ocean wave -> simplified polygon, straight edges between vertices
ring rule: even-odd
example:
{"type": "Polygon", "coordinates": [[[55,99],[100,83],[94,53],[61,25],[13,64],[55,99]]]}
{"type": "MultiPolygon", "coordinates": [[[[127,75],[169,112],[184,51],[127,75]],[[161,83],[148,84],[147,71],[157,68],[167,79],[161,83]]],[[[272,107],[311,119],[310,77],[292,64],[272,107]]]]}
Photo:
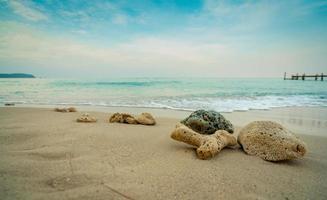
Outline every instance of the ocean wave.
{"type": "Polygon", "coordinates": [[[61,105],[91,106],[114,107],[130,107],[153,108],[192,111],[199,109],[215,110],[221,112],[244,111],[256,109],[263,110],[279,107],[304,106],[327,106],[327,98],[319,98],[319,96],[310,96],[300,95],[298,96],[270,96],[251,98],[214,98],[210,97],[194,98],[170,98],[144,99],[140,100],[134,99],[127,99],[123,98],[114,100],[103,101],[103,100],[86,101],[78,100],[65,101],[61,100],[43,101],[39,99],[25,99],[25,101],[21,101],[18,99],[6,100],[0,99],[1,104],[10,102],[18,104],[61,105]]]}
{"type": "Polygon", "coordinates": [[[237,110],[264,109],[268,109],[276,107],[301,106],[327,106],[327,82],[303,82],[276,80],[253,80],[227,79],[223,80],[205,79],[156,79],[152,78],[148,79],[123,79],[108,81],[58,80],[51,79],[8,81],[0,81],[0,103],[11,102],[19,104],[65,105],[96,106],[140,107],[180,110],[210,109],[223,112],[229,112],[237,110]]]}
{"type": "Polygon", "coordinates": [[[64,81],[62,82],[55,82],[51,83],[52,85],[64,87],[69,86],[75,86],[79,87],[84,86],[91,86],[89,87],[96,86],[110,86],[135,87],[153,86],[158,85],[166,85],[177,84],[181,82],[179,81],[107,81],[89,82],[69,81],[64,81]]]}

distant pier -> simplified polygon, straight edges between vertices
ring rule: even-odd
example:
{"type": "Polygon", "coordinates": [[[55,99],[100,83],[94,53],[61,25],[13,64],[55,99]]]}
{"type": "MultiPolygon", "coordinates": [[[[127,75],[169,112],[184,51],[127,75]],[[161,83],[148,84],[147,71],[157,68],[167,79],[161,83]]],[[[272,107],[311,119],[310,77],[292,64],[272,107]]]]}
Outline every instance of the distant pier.
{"type": "Polygon", "coordinates": [[[303,80],[303,81],[309,78],[314,78],[315,81],[319,81],[317,80],[323,81],[325,77],[326,79],[327,77],[327,75],[322,74],[324,73],[312,75],[301,74],[303,75],[295,74],[297,75],[291,75],[291,77],[289,78],[287,78],[286,73],[285,71],[284,76],[284,80],[303,80]]]}

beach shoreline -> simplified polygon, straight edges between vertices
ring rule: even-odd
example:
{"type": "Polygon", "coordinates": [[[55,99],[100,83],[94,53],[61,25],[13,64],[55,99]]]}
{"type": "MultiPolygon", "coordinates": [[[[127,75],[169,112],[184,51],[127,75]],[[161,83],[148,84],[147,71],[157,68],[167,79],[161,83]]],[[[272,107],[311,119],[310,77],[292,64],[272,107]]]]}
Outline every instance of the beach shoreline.
{"type": "MultiPolygon", "coordinates": [[[[242,127],[253,121],[260,120],[266,120],[275,121],[287,127],[297,133],[301,134],[322,136],[327,137],[327,133],[325,131],[327,128],[327,107],[318,106],[314,107],[295,106],[293,107],[279,107],[268,109],[253,109],[245,111],[220,112],[236,126],[242,127]]],[[[73,105],[74,104],[62,105],[45,105],[23,104],[18,104],[10,107],[19,108],[32,108],[49,109],[51,110],[55,108],[74,107],[81,112],[98,112],[111,114],[116,112],[120,112],[134,114],[139,114],[143,112],[147,112],[151,113],[156,117],[160,117],[178,119],[180,120],[185,118],[193,112],[191,111],[156,108],[138,107],[103,106],[73,105]]],[[[8,106],[1,105],[0,108],[7,108],[8,106]]]]}
{"type": "MultiPolygon", "coordinates": [[[[265,111],[256,111],[223,113],[236,127],[235,136],[243,125],[252,120],[271,120],[283,122],[284,126],[297,134],[308,145],[308,152],[303,159],[276,163],[265,161],[258,157],[246,155],[240,148],[223,150],[211,160],[200,160],[191,146],[172,140],[170,134],[176,123],[189,113],[180,112],[175,115],[167,110],[156,112],[150,111],[156,117],[157,122],[156,126],[150,126],[108,123],[109,114],[117,111],[126,112],[122,109],[99,112],[89,110],[78,107],[79,113],[66,113],[54,112],[53,108],[24,108],[16,107],[0,107],[0,199],[323,199],[327,198],[326,190],[327,180],[326,168],[327,164],[327,137],[323,134],[326,129],[326,108],[300,108],[276,109],[265,111]],[[85,111],[98,118],[98,122],[89,124],[77,123],[76,120],[85,111]]],[[[136,114],[150,110],[126,109],[130,113],[136,114]]]]}

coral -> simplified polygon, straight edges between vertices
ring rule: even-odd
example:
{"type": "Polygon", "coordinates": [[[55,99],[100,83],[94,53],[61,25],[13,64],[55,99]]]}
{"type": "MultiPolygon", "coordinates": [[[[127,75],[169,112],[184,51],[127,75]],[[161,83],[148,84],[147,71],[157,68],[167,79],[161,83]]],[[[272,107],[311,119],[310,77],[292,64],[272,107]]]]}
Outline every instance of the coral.
{"type": "Polygon", "coordinates": [[[109,122],[114,123],[114,122],[123,123],[132,124],[136,124],[138,123],[135,118],[131,115],[127,113],[115,113],[110,117],[109,122]]]}
{"type": "Polygon", "coordinates": [[[175,140],[183,142],[197,147],[197,151],[196,149],[197,154],[200,159],[208,159],[212,157],[221,151],[224,147],[228,147],[233,146],[237,144],[236,138],[224,130],[219,130],[214,133],[215,134],[207,135],[199,134],[186,126],[182,124],[178,124],[175,129],[171,134],[171,138],[175,140]]]}
{"type": "Polygon", "coordinates": [[[181,121],[181,123],[185,125],[195,131],[202,134],[207,134],[209,135],[214,133],[218,130],[225,130],[230,133],[233,133],[234,131],[233,125],[219,113],[215,111],[196,110],[198,111],[193,112],[190,116],[181,121]]]}
{"type": "Polygon", "coordinates": [[[70,112],[77,112],[77,109],[74,107],[70,107],[66,109],[70,112]]]}
{"type": "Polygon", "coordinates": [[[277,161],[294,159],[303,157],[307,151],[305,143],[302,141],[291,132],[278,123],[270,121],[256,121],[250,123],[241,130],[238,137],[238,141],[242,147],[245,152],[250,155],[254,155],[258,156],[263,159],[269,161],[277,161]]]}
{"type": "Polygon", "coordinates": [[[54,111],[59,112],[64,112],[62,113],[71,112],[77,112],[77,109],[73,107],[68,107],[70,108],[55,108],[54,111]]]}
{"type": "Polygon", "coordinates": [[[141,115],[137,116],[136,115],[136,120],[139,124],[148,125],[155,125],[156,123],[156,122],[153,116],[149,113],[142,113],[141,115]]]}
{"type": "Polygon", "coordinates": [[[131,124],[135,124],[150,125],[155,125],[156,123],[155,119],[153,117],[150,113],[142,113],[142,114],[135,117],[133,115],[126,113],[115,113],[110,117],[109,122],[113,123],[114,122],[131,124]]]}
{"type": "Polygon", "coordinates": [[[96,118],[91,116],[87,113],[85,113],[75,121],[79,122],[83,122],[87,123],[96,122],[97,120],[96,118]]]}

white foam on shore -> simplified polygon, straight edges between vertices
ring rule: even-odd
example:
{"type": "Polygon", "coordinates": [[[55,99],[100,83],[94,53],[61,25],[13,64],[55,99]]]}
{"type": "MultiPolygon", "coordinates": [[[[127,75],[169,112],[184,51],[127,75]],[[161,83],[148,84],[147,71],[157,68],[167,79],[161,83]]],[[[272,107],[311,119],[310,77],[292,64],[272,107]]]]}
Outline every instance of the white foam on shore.
{"type": "Polygon", "coordinates": [[[170,79],[155,79],[144,78],[135,80],[133,79],[113,80],[100,82],[77,80],[59,80],[45,79],[23,80],[0,80],[0,104],[11,103],[26,105],[65,105],[88,106],[111,107],[133,107],[156,108],[172,110],[180,110],[191,111],[199,109],[215,110],[221,112],[244,111],[255,109],[265,110],[277,107],[304,106],[327,106],[327,94],[325,82],[308,82],[285,81],[277,79],[170,79]]]}
{"type": "Polygon", "coordinates": [[[221,112],[245,111],[250,110],[265,110],[273,108],[282,107],[311,106],[327,106],[327,99],[317,99],[310,96],[291,96],[287,97],[273,96],[263,96],[265,97],[248,98],[250,97],[239,98],[215,98],[211,97],[183,99],[169,98],[153,99],[138,101],[131,101],[127,99],[105,102],[107,101],[88,101],[84,102],[80,101],[63,102],[59,101],[51,101],[29,100],[25,101],[13,100],[0,102],[3,104],[7,103],[38,105],[67,105],[86,106],[109,107],[125,107],[148,108],[156,108],[174,110],[193,111],[199,109],[215,110],[221,112]]]}

